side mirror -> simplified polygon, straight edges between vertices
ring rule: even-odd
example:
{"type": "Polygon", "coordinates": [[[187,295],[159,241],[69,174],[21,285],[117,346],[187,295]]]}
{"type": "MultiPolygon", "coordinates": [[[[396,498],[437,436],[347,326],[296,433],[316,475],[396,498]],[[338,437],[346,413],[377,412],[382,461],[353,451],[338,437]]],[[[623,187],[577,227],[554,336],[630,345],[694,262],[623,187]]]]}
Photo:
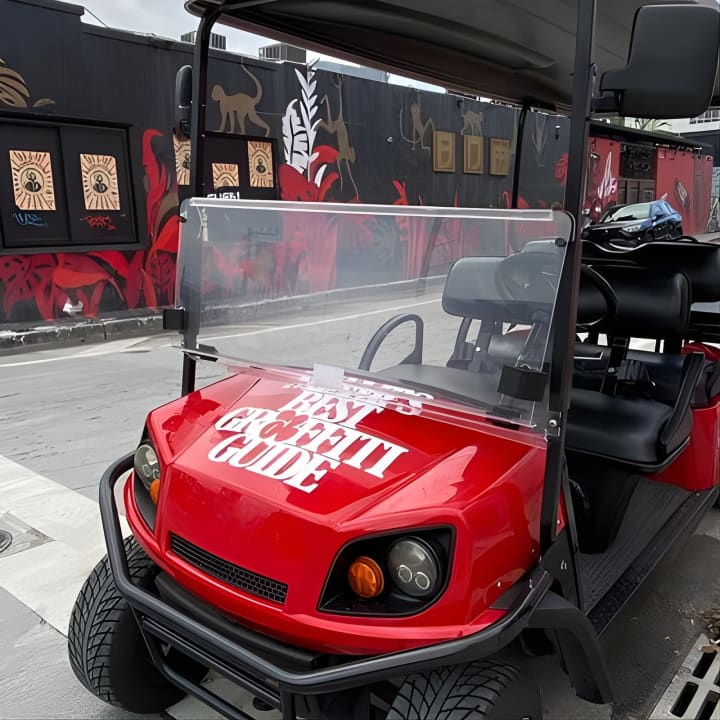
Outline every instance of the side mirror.
{"type": "Polygon", "coordinates": [[[598,103],[599,109],[618,113],[622,116],[650,118],[667,118],[696,117],[708,109],[716,92],[720,43],[720,7],[696,4],[669,4],[641,6],[635,14],[628,62],[625,68],[605,72],[601,77],[599,87],[602,92],[612,93],[612,100],[598,103]]]}
{"type": "Polygon", "coordinates": [[[175,90],[175,133],[178,139],[189,139],[191,128],[192,83],[192,67],[188,64],[179,69],[176,75],[175,90]]]}

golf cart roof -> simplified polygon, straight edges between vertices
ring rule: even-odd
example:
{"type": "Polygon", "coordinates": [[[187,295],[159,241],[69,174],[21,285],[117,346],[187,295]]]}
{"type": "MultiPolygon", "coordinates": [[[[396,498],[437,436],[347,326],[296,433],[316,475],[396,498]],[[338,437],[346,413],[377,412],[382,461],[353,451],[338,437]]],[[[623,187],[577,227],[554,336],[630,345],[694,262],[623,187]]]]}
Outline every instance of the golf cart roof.
{"type": "MultiPolygon", "coordinates": [[[[186,0],[186,10],[199,16],[212,9],[222,9],[221,23],[333,56],[444,86],[455,92],[488,96],[511,103],[525,102],[564,111],[570,109],[578,0],[382,0],[186,0]]],[[[598,76],[606,70],[624,67],[627,59],[634,14],[641,5],[666,3],[674,0],[601,0],[598,4],[596,46],[598,76]]],[[[718,0],[689,0],[718,9],[718,0]]],[[[712,105],[720,104],[720,82],[718,78],[712,105]]]]}

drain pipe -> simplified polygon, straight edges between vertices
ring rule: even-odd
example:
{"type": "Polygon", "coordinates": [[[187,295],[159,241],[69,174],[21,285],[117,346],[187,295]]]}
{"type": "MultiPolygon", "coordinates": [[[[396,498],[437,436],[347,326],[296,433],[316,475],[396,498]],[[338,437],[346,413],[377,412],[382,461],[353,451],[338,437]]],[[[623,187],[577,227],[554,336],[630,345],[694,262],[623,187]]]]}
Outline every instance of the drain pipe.
{"type": "Polygon", "coordinates": [[[512,194],[510,208],[517,209],[519,190],[520,170],[524,140],[524,132],[527,115],[530,108],[529,104],[523,103],[519,114],[514,163],[512,194]]]}

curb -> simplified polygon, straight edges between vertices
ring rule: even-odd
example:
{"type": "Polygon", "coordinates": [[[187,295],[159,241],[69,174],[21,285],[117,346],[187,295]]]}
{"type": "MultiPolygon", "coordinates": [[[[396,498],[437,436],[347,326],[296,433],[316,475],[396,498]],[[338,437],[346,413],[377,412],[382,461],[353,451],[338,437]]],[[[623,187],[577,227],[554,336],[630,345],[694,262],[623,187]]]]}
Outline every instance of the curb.
{"type": "Polygon", "coordinates": [[[0,330],[0,351],[15,351],[45,349],[51,347],[98,343],[137,336],[142,336],[162,332],[162,314],[154,314],[145,316],[126,318],[111,318],[73,322],[63,321],[38,327],[13,330],[0,330]]]}
{"type": "MultiPolygon", "coordinates": [[[[127,338],[146,336],[166,332],[162,325],[162,312],[149,312],[144,315],[116,318],[72,320],[63,320],[34,328],[0,329],[0,353],[8,353],[105,342],[127,338]]],[[[405,297],[412,297],[419,291],[431,288],[442,288],[444,277],[432,276],[420,280],[400,281],[378,286],[360,286],[230,305],[213,305],[203,309],[201,322],[205,328],[251,321],[273,316],[279,312],[299,312],[321,308],[329,301],[349,301],[366,298],[395,300],[405,297]]]]}

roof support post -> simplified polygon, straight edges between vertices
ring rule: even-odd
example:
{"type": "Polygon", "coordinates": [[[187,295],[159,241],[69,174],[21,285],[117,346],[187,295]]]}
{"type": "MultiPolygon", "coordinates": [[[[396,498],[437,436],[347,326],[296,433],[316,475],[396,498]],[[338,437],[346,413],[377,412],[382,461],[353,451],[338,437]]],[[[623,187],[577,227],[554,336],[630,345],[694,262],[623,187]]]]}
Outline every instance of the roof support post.
{"type": "MultiPolygon", "coordinates": [[[[557,537],[559,501],[563,496],[574,559],[577,554],[577,542],[570,489],[564,452],[566,421],[573,375],[577,305],[577,294],[582,256],[581,229],[580,221],[585,190],[589,120],[595,77],[594,42],[597,0],[578,0],[577,26],[567,183],[564,208],[574,216],[574,236],[569,244],[559,286],[554,323],[550,385],[549,408],[559,419],[557,427],[548,433],[547,461],[541,513],[540,536],[541,554],[546,553],[557,537]]],[[[567,570],[574,573],[577,581],[577,569],[574,562],[567,570]]],[[[574,582],[580,597],[581,584],[574,582]]]]}
{"type": "MultiPolygon", "coordinates": [[[[194,197],[204,197],[204,138],[206,130],[206,111],[210,38],[212,29],[220,13],[217,9],[208,11],[200,18],[194,51],[191,118],[191,152],[190,185],[194,197]]],[[[199,332],[201,305],[202,247],[196,242],[183,250],[186,261],[185,265],[197,274],[196,282],[185,283],[185,297],[183,298],[188,324],[183,336],[183,343],[186,348],[195,349],[199,332]]],[[[197,359],[184,352],[181,389],[182,395],[187,395],[195,389],[197,359]]]]}

